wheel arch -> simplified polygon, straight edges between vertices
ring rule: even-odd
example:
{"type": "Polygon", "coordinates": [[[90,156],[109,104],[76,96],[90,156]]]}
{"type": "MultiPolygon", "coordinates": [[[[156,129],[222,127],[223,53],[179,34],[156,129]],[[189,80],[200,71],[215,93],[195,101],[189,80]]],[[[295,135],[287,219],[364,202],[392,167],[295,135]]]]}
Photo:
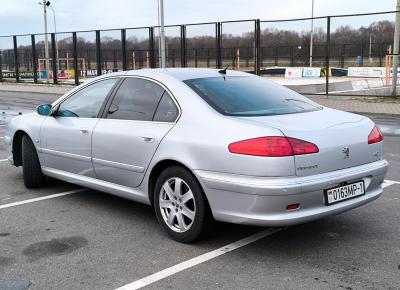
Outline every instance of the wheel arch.
{"type": "Polygon", "coordinates": [[[12,146],[12,150],[14,165],[18,167],[18,166],[22,166],[22,140],[25,135],[29,137],[30,139],[30,137],[25,131],[21,130],[17,130],[14,135],[13,140],[12,146]]]}
{"type": "Polygon", "coordinates": [[[160,175],[162,171],[169,167],[174,166],[178,166],[184,168],[189,171],[198,183],[202,191],[207,202],[208,207],[210,208],[209,202],[207,198],[207,196],[204,191],[204,189],[197,177],[195,176],[190,168],[184,164],[178,161],[171,159],[166,159],[160,161],[154,165],[149,176],[148,183],[148,193],[150,202],[153,207],[154,205],[154,191],[158,176],[160,175]]]}

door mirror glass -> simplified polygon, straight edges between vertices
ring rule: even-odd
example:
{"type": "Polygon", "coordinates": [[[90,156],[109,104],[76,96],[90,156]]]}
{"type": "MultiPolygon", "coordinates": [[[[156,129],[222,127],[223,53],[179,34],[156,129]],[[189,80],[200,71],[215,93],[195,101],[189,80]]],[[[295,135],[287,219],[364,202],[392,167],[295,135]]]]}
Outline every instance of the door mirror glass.
{"type": "Polygon", "coordinates": [[[52,105],[48,104],[42,104],[37,107],[37,112],[38,114],[43,116],[47,116],[51,115],[53,111],[52,109],[52,105]]]}

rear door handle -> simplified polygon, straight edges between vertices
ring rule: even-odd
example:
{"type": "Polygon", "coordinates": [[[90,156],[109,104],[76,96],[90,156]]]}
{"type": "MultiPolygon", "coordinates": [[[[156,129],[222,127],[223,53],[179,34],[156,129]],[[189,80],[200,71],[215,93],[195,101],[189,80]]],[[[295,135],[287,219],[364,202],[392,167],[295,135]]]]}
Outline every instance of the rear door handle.
{"type": "Polygon", "coordinates": [[[89,131],[88,129],[80,129],[80,133],[86,135],[90,132],[89,131]]]}
{"type": "Polygon", "coordinates": [[[141,137],[144,142],[150,143],[154,142],[155,138],[153,137],[141,137]]]}

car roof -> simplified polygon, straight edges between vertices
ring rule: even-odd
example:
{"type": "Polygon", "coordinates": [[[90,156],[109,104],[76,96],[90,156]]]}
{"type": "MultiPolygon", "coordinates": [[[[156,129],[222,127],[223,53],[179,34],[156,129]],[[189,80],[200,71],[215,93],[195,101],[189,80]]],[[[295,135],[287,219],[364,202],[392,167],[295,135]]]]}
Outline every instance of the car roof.
{"type": "MultiPolygon", "coordinates": [[[[144,69],[127,71],[123,75],[127,76],[131,75],[152,77],[156,78],[161,75],[167,75],[176,79],[182,81],[190,79],[204,78],[213,77],[221,77],[223,74],[219,73],[220,69],[196,68],[167,68],[165,69],[144,69]]],[[[255,76],[251,74],[238,71],[231,70],[227,70],[226,76],[255,76]]]]}

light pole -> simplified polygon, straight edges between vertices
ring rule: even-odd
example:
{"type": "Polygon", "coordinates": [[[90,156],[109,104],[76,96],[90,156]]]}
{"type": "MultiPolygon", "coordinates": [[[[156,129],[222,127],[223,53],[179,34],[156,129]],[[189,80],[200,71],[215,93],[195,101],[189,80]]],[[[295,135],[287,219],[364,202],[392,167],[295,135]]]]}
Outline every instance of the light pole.
{"type": "Polygon", "coordinates": [[[57,30],[56,21],[56,17],[55,12],[52,6],[51,6],[49,1],[47,1],[48,5],[48,7],[52,10],[53,16],[54,27],[55,37],[56,54],[57,66],[57,71],[58,69],[59,54],[58,47],[57,30]]]}
{"type": "Polygon", "coordinates": [[[58,47],[57,33],[56,20],[55,12],[52,6],[49,5],[51,5],[50,1],[44,0],[43,0],[43,4],[42,2],[38,2],[38,4],[43,6],[44,8],[44,13],[45,33],[45,56],[46,70],[49,71],[49,61],[48,63],[49,55],[48,44],[47,25],[47,7],[48,7],[52,10],[53,16],[54,27],[56,52],[56,56],[57,64],[56,62],[57,69],[58,71],[58,62],[59,58],[58,47]]]}
{"type": "Polygon", "coordinates": [[[369,62],[371,65],[372,61],[372,32],[370,32],[369,35],[369,62]]]}
{"type": "MultiPolygon", "coordinates": [[[[49,69],[49,64],[48,62],[49,56],[48,37],[47,32],[48,34],[47,27],[47,1],[45,0],[42,1],[44,2],[39,2],[39,4],[43,6],[44,16],[44,27],[45,39],[44,43],[45,47],[45,66],[47,73],[48,73],[49,69]]],[[[47,74],[47,79],[48,77],[48,75],[47,74]]]]}
{"type": "Polygon", "coordinates": [[[160,67],[165,69],[166,65],[165,44],[165,38],[164,19],[164,9],[163,0],[158,0],[158,14],[159,18],[160,36],[160,52],[161,60],[160,67]]]}
{"type": "Polygon", "coordinates": [[[311,17],[312,17],[311,21],[311,25],[310,42],[310,53],[309,66],[312,67],[313,57],[313,42],[314,24],[314,0],[312,0],[312,6],[311,17]]]}
{"type": "MultiPolygon", "coordinates": [[[[394,36],[393,53],[393,57],[392,78],[392,96],[396,96],[397,80],[398,69],[399,61],[398,55],[399,53],[400,31],[400,12],[396,12],[396,16],[395,29],[394,36]]],[[[400,0],[397,0],[396,11],[400,11],[400,0]]]]}

